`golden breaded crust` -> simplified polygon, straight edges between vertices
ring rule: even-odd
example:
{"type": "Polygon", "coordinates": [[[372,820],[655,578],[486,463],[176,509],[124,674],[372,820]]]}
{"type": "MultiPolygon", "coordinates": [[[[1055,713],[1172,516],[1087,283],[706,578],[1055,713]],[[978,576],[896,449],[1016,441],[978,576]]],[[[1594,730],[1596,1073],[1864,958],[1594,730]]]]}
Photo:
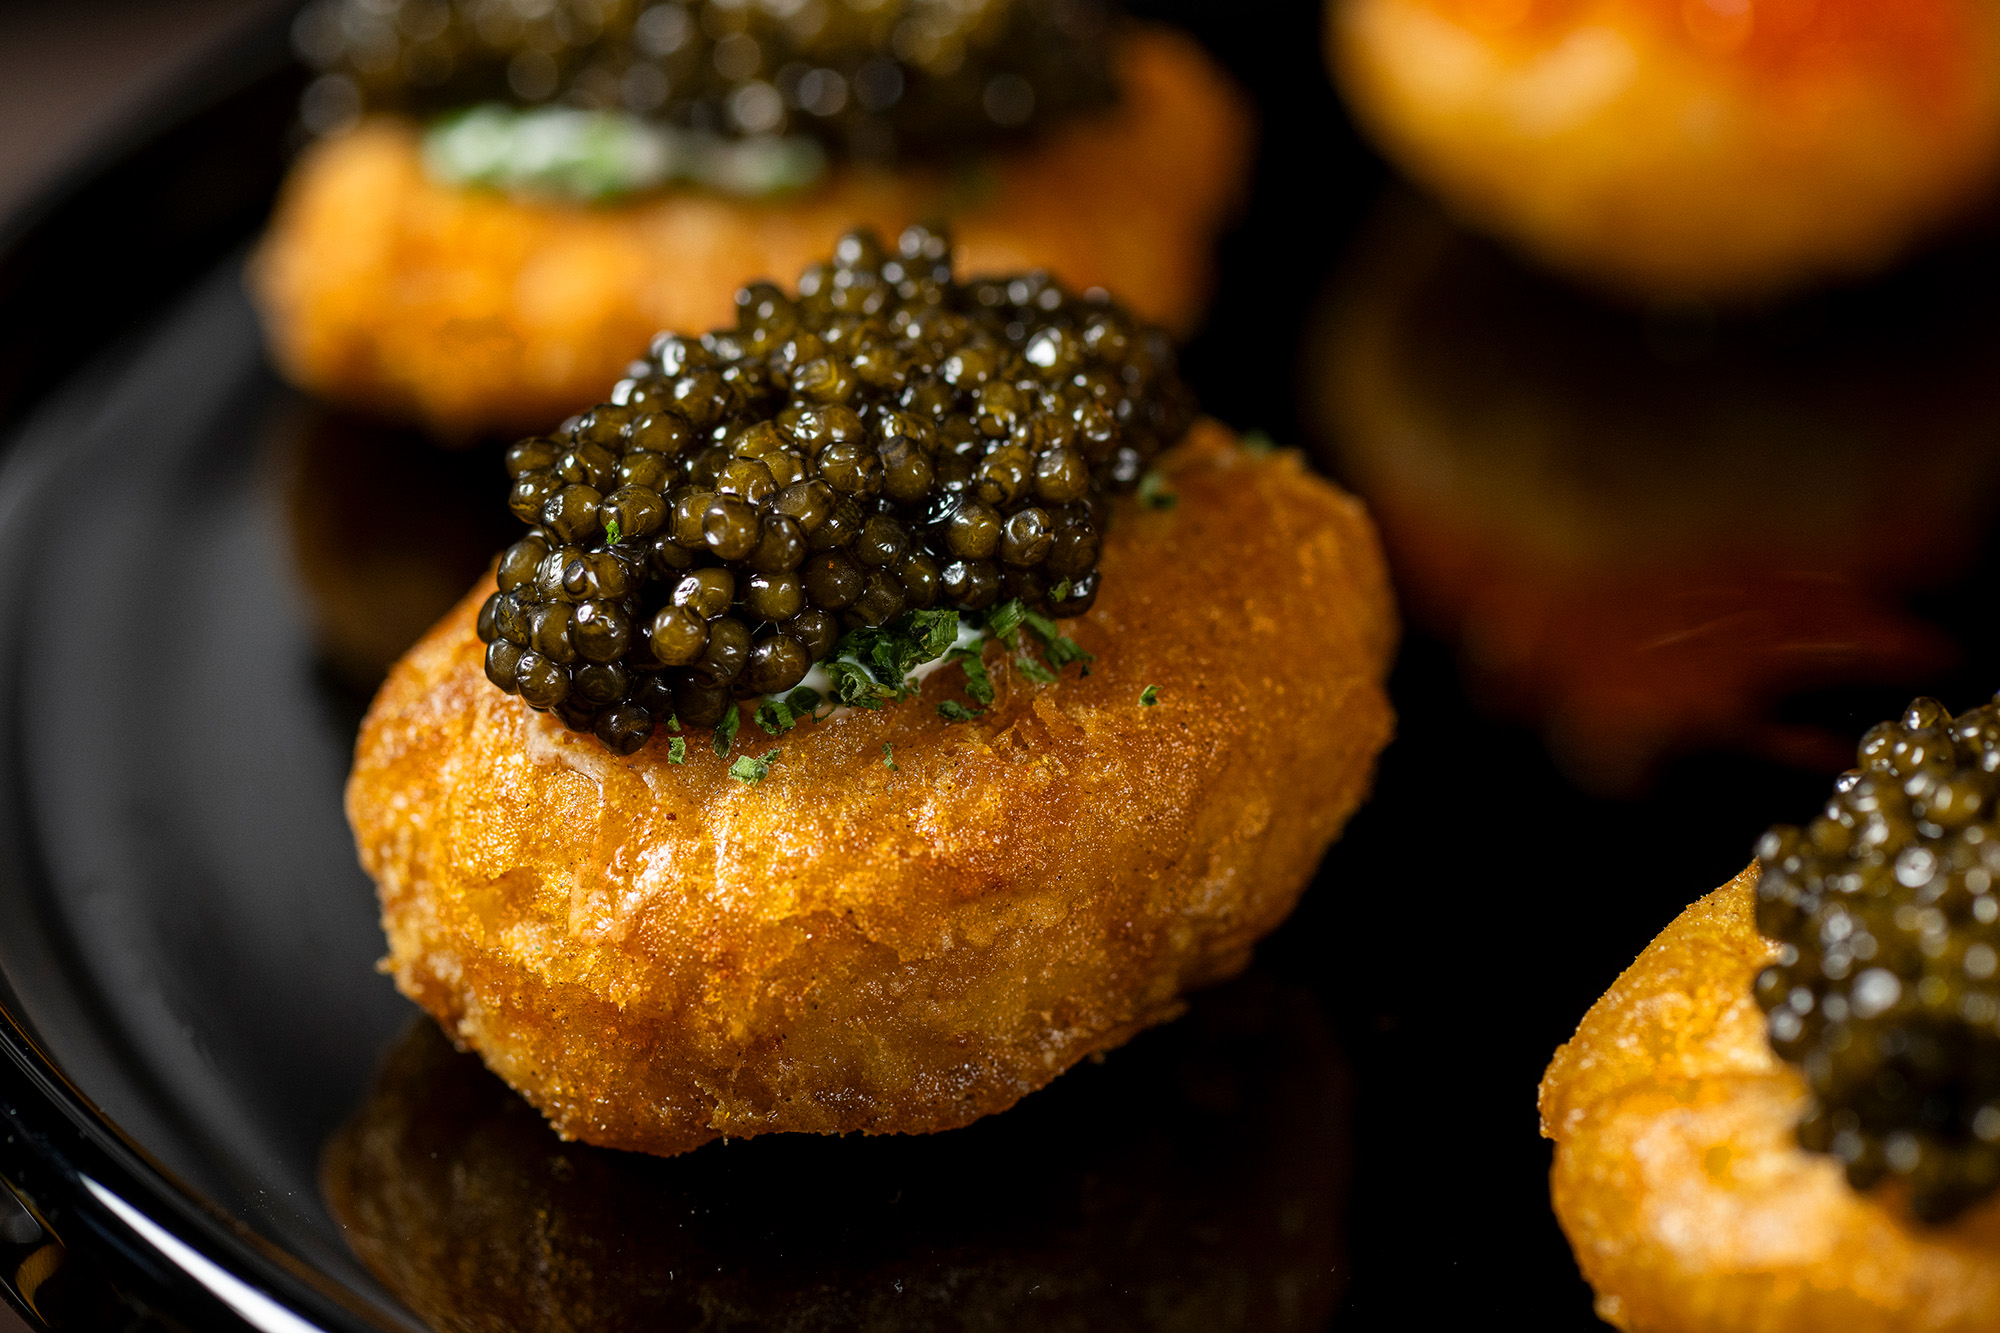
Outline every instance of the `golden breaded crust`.
{"type": "Polygon", "coordinates": [[[1462,214],[1556,266],[1648,299],[1733,299],[1877,269],[1968,208],[1992,185],[2000,155],[2000,18],[1986,0],[1828,0],[1778,16],[1737,6],[1741,30],[1716,29],[1723,7],[1708,14],[1680,0],[1593,0],[1513,5],[1511,14],[1458,0],[1328,0],[1333,63],[1357,116],[1403,167],[1462,214]]]}
{"type": "MultiPolygon", "coordinates": [[[[1099,660],[1038,688],[991,660],[999,696],[983,718],[947,725],[934,710],[963,683],[950,667],[931,676],[919,701],[798,728],[759,787],[730,778],[702,735],[674,767],[663,735],[623,760],[491,687],[472,626],[485,582],[394,668],[362,728],[346,801],[364,865],[379,887],[396,983],[546,1113],[565,1137],[661,1153],[769,1131],[918,1132],[950,1128],[1008,1106],[1076,1061],[1178,1013],[1181,993],[1239,972],[1254,942],[1287,915],[1324,850],[1362,799],[1393,720],[1382,686],[1396,631],[1383,559],[1363,507],[1285,454],[1253,455],[1209,422],[1162,462],[1181,503],[1162,512],[1123,502],[1104,548],[1100,600],[1070,631],[1099,660]]],[[[737,749],[763,753],[775,744],[748,725],[737,749]]]]}
{"type": "Polygon", "coordinates": [[[2000,1200],[1981,1206],[1945,1227],[1914,1223],[1890,1190],[1854,1193],[1835,1159],[1799,1149],[1793,1132],[1806,1092],[1801,1076],[1771,1053],[1750,985],[1777,949],[1754,928],[1755,865],[1681,914],[1588,1012],[1573,1039],[1558,1050],[1539,1090],[1543,1133],[1557,1141],[1551,1197],[1604,1318],[1630,1333],[1962,1333],[2000,1327],[2000,1200]]]}
{"type": "Polygon", "coordinates": [[[446,435],[543,429],[596,401],[659,329],[695,333],[734,322],[733,293],[748,279],[767,277],[788,285],[850,228],[870,225],[888,239],[913,222],[945,218],[952,224],[961,274],[1047,269],[1075,290],[1102,286],[1139,315],[1187,333],[1207,303],[1213,239],[1241,192],[1249,161],[1251,120],[1241,95],[1192,40],[1168,29],[1137,26],[1121,47],[1121,100],[1111,111],[1056,127],[974,172],[838,170],[830,181],[800,197],[760,203],[684,189],[619,207],[522,202],[499,193],[437,185],[425,176],[413,127],[382,119],[312,148],[296,167],[250,274],[276,361],[290,379],[319,395],[429,425],[446,435]]]}

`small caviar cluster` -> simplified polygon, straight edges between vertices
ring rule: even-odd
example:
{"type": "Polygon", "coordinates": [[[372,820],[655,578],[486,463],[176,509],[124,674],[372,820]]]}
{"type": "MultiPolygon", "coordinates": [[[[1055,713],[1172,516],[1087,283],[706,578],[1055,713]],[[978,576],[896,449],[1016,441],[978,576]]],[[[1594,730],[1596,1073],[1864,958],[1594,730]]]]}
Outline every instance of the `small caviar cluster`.
{"type": "Polygon", "coordinates": [[[716,134],[809,135],[838,151],[873,160],[961,147],[1110,101],[1109,19],[1096,0],[672,0],[314,0],[296,22],[296,46],[359,108],[435,114],[486,101],[625,112],[716,134]]]}
{"type": "MultiPolygon", "coordinates": [[[[923,614],[930,639],[942,612],[973,617],[1015,604],[1036,622],[1083,613],[1094,601],[1110,494],[1135,489],[1155,453],[1184,434],[1194,413],[1165,336],[1101,298],[1074,298],[1042,275],[956,284],[946,237],[927,228],[910,228],[891,257],[865,232],[842,238],[831,261],[806,272],[795,299],[763,282],[738,293],[739,326],[694,340],[663,334],[612,396],[553,437],[524,439],[507,450],[511,511],[533,529],[505,552],[478,624],[491,681],[626,754],[663,723],[706,728],[721,721],[732,700],[791,691],[814,666],[923,614]]],[[[921,657],[940,656],[954,639],[948,628],[921,657]]]]}
{"type": "Polygon", "coordinates": [[[1928,1221],[1944,1221],[2000,1185],[2000,859],[2000,701],[1952,717],[1935,699],[1918,699],[1899,720],[1871,728],[1858,749],[1859,767],[1837,779],[1834,797],[1808,828],[1774,827],[1759,844],[1758,928],[1781,944],[1780,960],[1760,973],[1755,988],[1775,1051],[1804,1071],[1814,1098],[1798,1129],[1802,1146],[1839,1157],[1854,1188],[1864,1189],[1889,1176],[1908,1182],[1914,1214],[1928,1221]]]}

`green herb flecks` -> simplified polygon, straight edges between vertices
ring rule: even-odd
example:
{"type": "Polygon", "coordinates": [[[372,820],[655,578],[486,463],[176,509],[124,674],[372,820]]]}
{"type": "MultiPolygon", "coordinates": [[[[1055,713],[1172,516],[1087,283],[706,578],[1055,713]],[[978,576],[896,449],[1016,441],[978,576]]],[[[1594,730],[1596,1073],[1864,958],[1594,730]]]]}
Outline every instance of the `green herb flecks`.
{"type": "Polygon", "coordinates": [[[972,709],[954,700],[944,700],[937,705],[937,714],[946,721],[954,723],[968,721],[983,715],[983,710],[972,709]]]}
{"type": "Polygon", "coordinates": [[[754,720],[767,734],[777,735],[790,730],[800,721],[816,716],[816,711],[823,701],[819,692],[811,687],[802,685],[794,689],[782,699],[768,697],[755,711],[754,720]]]}
{"type": "Polygon", "coordinates": [[[615,545],[622,540],[622,528],[618,519],[612,517],[605,526],[607,544],[615,545]]]}
{"type": "Polygon", "coordinates": [[[740,728],[741,722],[740,710],[737,704],[731,703],[714,732],[713,748],[718,757],[726,757],[740,728]]]}
{"type": "Polygon", "coordinates": [[[900,771],[894,759],[893,750],[893,744],[884,742],[883,748],[883,765],[892,771],[900,771]]]}
{"type": "Polygon", "coordinates": [[[775,748],[760,756],[740,755],[728,769],[730,776],[751,786],[759,785],[768,775],[771,767],[781,756],[782,750],[775,748]]]}
{"type": "Polygon", "coordinates": [[[1145,507],[1156,510],[1171,510],[1179,504],[1179,494],[1167,488],[1165,475],[1157,470],[1151,470],[1144,474],[1137,489],[1137,498],[1145,507]]]}
{"type": "Polygon", "coordinates": [[[1144,707],[1151,707],[1158,704],[1158,687],[1154,685],[1148,685],[1141,692],[1139,698],[1140,705],[1144,707]]]}
{"type": "Polygon", "coordinates": [[[685,763],[687,752],[687,743],[685,737],[675,736],[669,739],[668,754],[668,759],[671,764],[679,765],[685,763]]]}

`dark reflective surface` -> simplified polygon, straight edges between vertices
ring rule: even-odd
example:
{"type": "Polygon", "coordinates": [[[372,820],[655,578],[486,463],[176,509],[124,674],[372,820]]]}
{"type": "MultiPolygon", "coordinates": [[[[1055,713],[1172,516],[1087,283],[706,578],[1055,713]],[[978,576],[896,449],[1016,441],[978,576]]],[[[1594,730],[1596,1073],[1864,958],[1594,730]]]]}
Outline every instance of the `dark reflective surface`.
{"type": "Polygon", "coordinates": [[[769,1136],[663,1160],[563,1143],[473,1056],[456,1054],[431,1022],[420,1018],[395,1049],[368,1101],[328,1146],[322,1181],[350,1242],[387,1286],[441,1331],[833,1329],[1321,1330],[1348,1278],[1342,1241],[1349,1156],[1346,1077],[1315,1000],[1256,976],[1202,996],[1186,1018],[1070,1074],[1013,1110],[949,1135],[868,1137],[769,1136]]]}

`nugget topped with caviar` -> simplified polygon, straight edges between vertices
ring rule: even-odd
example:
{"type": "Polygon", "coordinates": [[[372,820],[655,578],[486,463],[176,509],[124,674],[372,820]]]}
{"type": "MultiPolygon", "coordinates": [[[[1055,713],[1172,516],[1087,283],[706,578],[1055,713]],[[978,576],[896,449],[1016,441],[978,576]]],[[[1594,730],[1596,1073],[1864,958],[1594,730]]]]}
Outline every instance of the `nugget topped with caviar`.
{"type": "Polygon", "coordinates": [[[690,339],[663,334],[611,397],[552,436],[524,439],[507,450],[511,510],[532,529],[506,551],[478,623],[490,681],[626,754],[640,747],[658,725],[715,726],[732,697],[784,694],[841,649],[843,632],[911,628],[911,613],[925,613],[923,661],[953,646],[952,617],[1007,603],[1050,617],[1078,616],[1094,602],[1110,495],[1137,487],[1156,452],[1185,434],[1194,412],[1164,333],[1138,324],[1102,295],[1075,297],[1039,275],[961,283],[953,280],[948,238],[921,226],[904,232],[892,254],[867,233],[851,234],[802,278],[795,297],[762,282],[740,292],[738,327],[690,339]]]}
{"type": "Polygon", "coordinates": [[[1877,725],[1861,741],[1857,768],[1841,776],[1823,813],[1805,828],[1774,827],[1759,845],[1758,928],[1781,944],[1777,960],[1758,975],[1755,988],[1774,1051],[1803,1070],[1813,1096],[1797,1130],[1803,1147],[1839,1157],[1853,1186],[1863,1190],[1888,1177],[1906,1181],[1914,1213],[1929,1222],[1946,1220],[2000,1185],[2000,835],[2000,701],[1953,716],[1935,699],[1915,700],[1898,721],[1877,725]]]}
{"type": "Polygon", "coordinates": [[[318,0],[303,12],[294,31],[302,53],[324,72],[312,98],[361,110],[390,110],[428,116],[478,103],[569,108],[634,117],[708,134],[808,138],[839,154],[879,160],[990,141],[1111,101],[1107,14],[1095,0],[697,0],[650,3],[637,0],[318,0]]]}

